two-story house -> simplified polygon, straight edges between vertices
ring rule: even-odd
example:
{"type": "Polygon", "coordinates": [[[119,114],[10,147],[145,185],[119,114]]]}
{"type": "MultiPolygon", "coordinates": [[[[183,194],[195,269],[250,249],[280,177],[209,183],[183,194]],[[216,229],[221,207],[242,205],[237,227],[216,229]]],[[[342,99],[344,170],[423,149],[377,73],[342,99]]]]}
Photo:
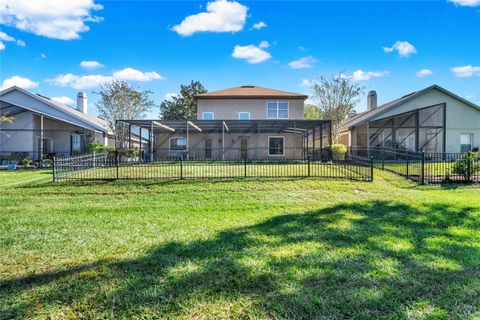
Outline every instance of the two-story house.
{"type": "Polygon", "coordinates": [[[153,133],[149,138],[151,144],[144,152],[150,155],[151,160],[182,156],[189,159],[233,160],[246,158],[251,159],[303,159],[310,155],[318,154],[322,148],[329,146],[331,141],[330,126],[330,121],[304,120],[304,103],[307,98],[306,95],[249,85],[196,95],[198,111],[197,119],[173,121],[159,120],[136,120],[123,122],[132,130],[132,126],[144,128],[153,133]]]}

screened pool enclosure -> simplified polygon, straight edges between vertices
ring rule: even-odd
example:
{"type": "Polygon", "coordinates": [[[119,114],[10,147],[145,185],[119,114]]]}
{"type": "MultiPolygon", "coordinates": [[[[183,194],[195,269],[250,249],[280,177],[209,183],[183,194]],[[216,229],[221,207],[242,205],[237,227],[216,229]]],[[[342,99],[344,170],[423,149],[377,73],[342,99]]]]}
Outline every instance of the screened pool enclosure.
{"type": "Polygon", "coordinates": [[[427,153],[443,153],[445,149],[445,103],[433,106],[417,109],[413,111],[386,117],[357,126],[352,131],[352,147],[363,150],[371,150],[384,148],[399,151],[426,152],[427,153]]]}
{"type": "Polygon", "coordinates": [[[118,120],[117,124],[116,147],[121,152],[135,150],[135,154],[143,161],[149,162],[167,159],[204,160],[236,160],[240,159],[259,160],[288,160],[313,158],[317,159],[328,158],[328,150],[331,144],[331,121],[323,120],[169,120],[118,120]]]}

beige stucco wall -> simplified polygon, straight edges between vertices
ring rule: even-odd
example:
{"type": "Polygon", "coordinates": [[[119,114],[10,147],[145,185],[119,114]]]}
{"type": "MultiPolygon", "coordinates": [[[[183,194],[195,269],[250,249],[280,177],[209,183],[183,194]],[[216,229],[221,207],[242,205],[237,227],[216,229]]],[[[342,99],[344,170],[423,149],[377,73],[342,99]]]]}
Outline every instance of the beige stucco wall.
{"type": "MultiPolygon", "coordinates": [[[[238,112],[250,112],[250,120],[267,119],[267,102],[269,99],[198,99],[198,110],[197,115],[198,119],[202,119],[202,112],[213,112],[216,120],[238,120],[238,112]]],[[[289,100],[284,100],[289,102],[289,119],[304,119],[303,109],[304,107],[304,103],[303,99],[291,99],[289,100]]],[[[280,100],[278,99],[270,99],[272,100],[280,100]]]]}
{"type": "Polygon", "coordinates": [[[417,109],[444,103],[446,104],[446,131],[445,152],[452,153],[460,152],[460,134],[472,134],[473,138],[472,145],[475,147],[480,147],[480,110],[469,105],[451,96],[446,94],[439,90],[434,89],[398,107],[381,114],[372,120],[375,120],[399,114],[417,109]]]}
{"type": "MultiPolygon", "coordinates": [[[[2,124],[2,129],[5,130],[0,136],[0,154],[7,156],[12,152],[29,152],[32,159],[38,159],[40,148],[39,141],[41,134],[41,124],[40,116],[29,111],[22,113],[15,115],[13,123],[8,123],[2,124]]],[[[85,134],[85,143],[92,142],[104,143],[104,137],[103,133],[96,132],[53,119],[44,117],[43,130],[43,137],[50,140],[50,150],[47,151],[59,155],[69,155],[71,151],[71,134],[76,133],[85,134]]]]}
{"type": "MultiPolygon", "coordinates": [[[[229,133],[225,135],[225,159],[241,159],[240,144],[240,139],[244,138],[248,139],[248,159],[265,159],[300,158],[302,155],[303,138],[301,133],[296,135],[292,133],[262,133],[258,135],[249,133],[229,133]],[[277,155],[268,156],[268,137],[284,137],[284,156],[277,155]],[[257,152],[257,143],[259,149],[257,152]]],[[[212,158],[217,159],[222,159],[222,133],[205,134],[201,133],[189,133],[189,153],[192,158],[205,159],[205,139],[212,139],[212,158]]],[[[169,151],[169,141],[171,137],[186,137],[185,135],[172,133],[173,134],[160,134],[156,135],[155,152],[156,158],[159,159],[176,155],[177,153],[169,151]]]]}

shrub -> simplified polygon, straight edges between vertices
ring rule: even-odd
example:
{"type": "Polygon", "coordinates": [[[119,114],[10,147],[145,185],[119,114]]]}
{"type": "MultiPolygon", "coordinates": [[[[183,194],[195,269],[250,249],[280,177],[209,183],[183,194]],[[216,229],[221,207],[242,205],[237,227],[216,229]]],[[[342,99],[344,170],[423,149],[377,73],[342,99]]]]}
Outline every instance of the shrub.
{"type": "Polygon", "coordinates": [[[463,176],[466,181],[469,176],[476,173],[480,171],[480,162],[477,157],[479,156],[478,152],[468,152],[464,154],[454,162],[453,171],[456,174],[463,176]]]}
{"type": "Polygon", "coordinates": [[[30,167],[33,163],[33,162],[29,157],[25,157],[24,159],[23,157],[22,164],[25,167],[30,167]]]}
{"type": "Polygon", "coordinates": [[[341,144],[334,144],[331,146],[332,152],[333,161],[334,160],[340,161],[345,159],[345,155],[347,151],[347,147],[345,145],[341,144]]]}
{"type": "Polygon", "coordinates": [[[107,146],[94,142],[93,143],[89,143],[87,147],[87,151],[90,153],[97,152],[104,152],[113,153],[115,152],[115,148],[111,146],[107,146]]]}

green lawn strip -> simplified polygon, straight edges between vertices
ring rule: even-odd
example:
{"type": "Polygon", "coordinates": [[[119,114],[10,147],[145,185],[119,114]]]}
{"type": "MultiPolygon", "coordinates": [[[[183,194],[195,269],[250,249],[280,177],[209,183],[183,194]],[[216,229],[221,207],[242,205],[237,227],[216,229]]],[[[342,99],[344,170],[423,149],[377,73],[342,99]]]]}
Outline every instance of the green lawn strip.
{"type": "MultiPolygon", "coordinates": [[[[222,318],[439,319],[474,319],[480,312],[480,189],[451,188],[446,190],[419,186],[391,174],[376,170],[374,182],[309,179],[205,181],[136,181],[52,183],[49,179],[11,186],[0,193],[0,319],[23,318],[44,319],[102,318],[117,319],[142,318],[222,318]]],[[[13,182],[15,172],[3,176],[13,182]]],[[[26,182],[33,177],[21,176],[26,182]]]]}

